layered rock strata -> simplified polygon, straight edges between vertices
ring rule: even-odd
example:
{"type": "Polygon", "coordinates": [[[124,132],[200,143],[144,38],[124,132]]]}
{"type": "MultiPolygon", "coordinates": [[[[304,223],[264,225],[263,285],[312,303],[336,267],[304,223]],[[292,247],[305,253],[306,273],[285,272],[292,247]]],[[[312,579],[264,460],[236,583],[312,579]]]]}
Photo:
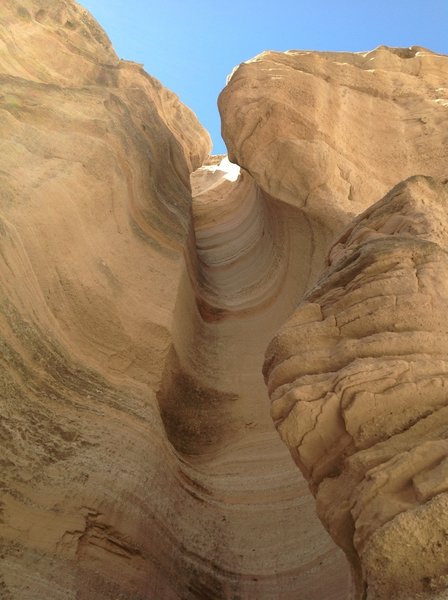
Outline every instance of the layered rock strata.
{"type": "Polygon", "coordinates": [[[209,158],[210,139],[187,107],[136,64],[117,59],[104,32],[84,9],[69,0],[5,0],[0,11],[0,128],[1,132],[0,317],[1,482],[0,509],[0,597],[5,600],[128,599],[319,598],[344,599],[349,585],[344,557],[327,535],[315,515],[312,497],[272,425],[261,370],[265,346],[318,269],[308,224],[294,211],[263,195],[249,175],[209,158]],[[298,266],[290,258],[300,251],[305,260],[298,266]],[[292,238],[294,228],[303,233],[301,242],[292,238]]]}
{"type": "Polygon", "coordinates": [[[263,54],[236,68],[220,98],[224,134],[231,159],[247,169],[264,192],[300,209],[314,227],[323,226],[339,239],[325,250],[330,252],[318,281],[298,300],[299,306],[269,347],[264,370],[270,393],[274,422],[317,498],[318,515],[352,562],[358,598],[392,598],[443,597],[447,592],[445,521],[446,401],[444,355],[444,283],[446,203],[446,172],[448,145],[448,58],[420,48],[396,49],[382,47],[366,54],[293,52],[263,54]],[[394,188],[381,202],[348,225],[354,216],[404,179],[421,173],[436,178],[414,177],[394,188]],[[336,233],[345,226],[345,234],[336,233]]]}
{"type": "MultiPolygon", "coordinates": [[[[265,348],[270,338],[291,310],[309,276],[312,248],[308,227],[292,209],[265,197],[249,175],[224,159],[219,165],[204,165],[192,175],[194,244],[187,256],[188,270],[180,289],[173,333],[173,344],[158,397],[162,417],[169,440],[182,456],[181,468],[195,495],[204,503],[202,512],[221,524],[220,544],[214,552],[216,563],[228,573],[215,597],[232,597],[231,591],[243,598],[346,597],[349,589],[348,571],[344,559],[324,534],[321,524],[316,520],[313,502],[304,479],[298,478],[288,453],[284,452],[269,415],[269,401],[261,372],[265,348]],[[299,269],[292,258],[299,253],[306,258],[299,269]],[[293,230],[302,231],[303,237],[292,237],[293,230]],[[319,569],[324,569],[327,575],[322,581],[319,569]]],[[[204,586],[204,598],[213,593],[204,586]]]]}
{"type": "Polygon", "coordinates": [[[387,196],[356,219],[330,250],[329,266],[272,343],[268,351],[265,368],[269,383],[273,416],[278,429],[315,493],[319,515],[336,541],[351,558],[359,585],[359,598],[414,598],[447,590],[448,422],[446,327],[448,265],[447,254],[448,183],[420,176],[414,177],[395,187],[387,196]]]}
{"type": "Polygon", "coordinates": [[[266,53],[236,69],[220,99],[224,133],[233,163],[209,155],[210,139],[191,112],[137,64],[118,60],[104,32],[84,9],[70,0],[4,0],[0,13],[0,191],[0,397],[1,403],[0,596],[6,600],[217,599],[345,600],[350,594],[347,563],[316,517],[313,498],[273,426],[261,371],[267,344],[304,296],[302,304],[270,349],[267,367],[275,422],[317,496],[319,517],[352,562],[359,595],[368,584],[369,598],[444,590],[445,469],[443,340],[445,183],[423,177],[411,180],[355,221],[333,247],[334,233],[401,179],[418,172],[438,177],[444,173],[447,154],[446,58],[422,49],[379,49],[367,54],[323,53],[266,53]],[[346,364],[332,351],[339,342],[346,364]]]}
{"type": "Polygon", "coordinates": [[[1,593],[2,599],[67,599],[181,597],[202,568],[200,557],[184,552],[183,540],[192,536],[178,506],[189,510],[188,493],[180,484],[179,461],[166,439],[157,407],[156,391],[169,350],[175,301],[184,267],[183,250],[191,227],[189,174],[207,157],[211,141],[192,113],[138,65],[118,60],[103,32],[84,9],[69,1],[3,2],[0,12],[1,214],[0,394],[1,402],[1,593]]]}
{"type": "Polygon", "coordinates": [[[448,158],[448,112],[447,57],[415,46],[411,48],[381,47],[366,53],[288,51],[284,53],[266,52],[240,65],[231,76],[219,99],[223,133],[231,160],[250,172],[260,187],[278,199],[306,210],[307,214],[336,232],[350,219],[378,200],[400,181],[417,174],[445,177],[448,158]]]}

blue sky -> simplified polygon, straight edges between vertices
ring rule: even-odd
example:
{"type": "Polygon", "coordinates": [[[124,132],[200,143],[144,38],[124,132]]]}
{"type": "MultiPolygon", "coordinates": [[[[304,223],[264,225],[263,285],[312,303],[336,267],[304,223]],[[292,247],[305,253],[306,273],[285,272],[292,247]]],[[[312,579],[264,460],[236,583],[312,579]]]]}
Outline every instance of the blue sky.
{"type": "Polygon", "coordinates": [[[220,121],[216,103],[227,76],[237,64],[265,50],[303,49],[365,51],[382,44],[397,46],[420,45],[448,55],[448,0],[317,0],[205,0],[80,0],[105,29],[120,57],[142,63],[147,71],[176,93],[197,115],[202,124],[208,129],[214,142],[214,153],[224,153],[225,147],[220,136],[220,121]]]}

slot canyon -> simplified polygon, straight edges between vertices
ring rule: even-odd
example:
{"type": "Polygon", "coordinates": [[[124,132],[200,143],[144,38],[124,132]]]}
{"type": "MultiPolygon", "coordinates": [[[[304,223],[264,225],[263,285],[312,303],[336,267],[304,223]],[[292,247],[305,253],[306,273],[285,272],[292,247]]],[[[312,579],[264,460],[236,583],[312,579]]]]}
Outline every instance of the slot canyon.
{"type": "Polygon", "coordinates": [[[211,139],[192,111],[137,63],[118,59],[105,32],[82,6],[71,0],[1,0],[0,23],[0,600],[445,600],[448,593],[448,57],[417,46],[402,48],[379,47],[369,52],[268,51],[236,66],[218,100],[227,155],[211,155],[211,139]]]}

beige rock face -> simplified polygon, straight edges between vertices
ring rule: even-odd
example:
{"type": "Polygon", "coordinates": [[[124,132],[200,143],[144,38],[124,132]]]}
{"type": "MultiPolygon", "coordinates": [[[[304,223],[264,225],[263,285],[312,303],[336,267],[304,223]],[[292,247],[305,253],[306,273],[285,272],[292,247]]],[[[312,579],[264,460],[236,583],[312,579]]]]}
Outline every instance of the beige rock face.
{"type": "Polygon", "coordinates": [[[179,461],[166,439],[155,396],[170,346],[174,309],[184,266],[182,254],[191,227],[189,174],[202,163],[209,150],[209,138],[190,111],[137,65],[118,61],[106,37],[85,11],[73,2],[53,1],[3,2],[0,10],[1,66],[0,125],[1,253],[0,281],[1,517],[0,598],[14,599],[179,598],[203,568],[200,556],[186,555],[181,543],[192,536],[181,512],[198,505],[180,484],[179,461]]]}
{"type": "Polygon", "coordinates": [[[371,599],[432,597],[443,598],[448,594],[446,522],[447,482],[446,348],[446,292],[448,104],[447,92],[448,58],[420,48],[392,49],[383,47],[365,54],[289,52],[283,54],[268,52],[236,68],[220,98],[224,134],[231,159],[247,169],[264,192],[300,210],[311,229],[331,232],[314,245],[316,260],[323,272],[298,301],[299,306],[269,346],[264,369],[272,404],[271,412],[276,426],[316,496],[318,514],[335,541],[343,548],[352,564],[357,597],[371,599]],[[397,183],[387,196],[349,224],[353,216],[376,201],[397,183]],[[332,232],[337,235],[330,247],[324,247],[332,232]],[[343,224],[346,232],[336,234],[343,224]]]}
{"type": "Polygon", "coordinates": [[[317,513],[352,565],[359,596],[368,585],[368,599],[445,594],[447,554],[447,421],[445,413],[446,211],[447,59],[422,49],[379,49],[367,54],[267,53],[239,67],[219,100],[231,160],[208,156],[211,141],[191,111],[137,64],[119,60],[100,26],[73,0],[3,0],[0,11],[0,600],[254,600],[346,600],[352,592],[348,562],[319,521],[308,485],[317,497],[317,513]],[[267,345],[285,321],[269,350],[266,367],[275,425],[304,473],[302,477],[273,425],[262,369],[267,345]],[[430,175],[409,179],[357,219],[351,220],[400,180],[414,174],[430,175]]]}
{"type": "Polygon", "coordinates": [[[102,30],[78,4],[62,0],[5,0],[0,7],[0,413],[0,596],[2,600],[267,599],[344,600],[350,587],[345,559],[318,521],[312,497],[269,418],[269,402],[261,371],[266,344],[291,311],[317,268],[309,224],[292,208],[264,195],[246,172],[208,158],[210,139],[187,107],[135,64],[118,60],[102,30]],[[298,265],[290,259],[299,252],[305,259],[298,265]]]}
{"type": "Polygon", "coordinates": [[[220,577],[223,587],[217,591],[195,589],[195,597],[240,598],[346,598],[349,590],[348,570],[343,555],[333,546],[316,517],[313,499],[275,431],[269,413],[269,401],[261,370],[266,346],[281,323],[291,312],[297,295],[301,294],[309,273],[309,261],[312,251],[307,225],[292,208],[265,197],[248,174],[224,160],[220,165],[206,165],[192,175],[195,248],[188,253],[188,274],[181,286],[176,310],[171,357],[167,362],[159,398],[161,414],[170,441],[182,457],[182,469],[192,491],[203,503],[201,515],[207,514],[222,527],[212,543],[219,546],[213,550],[214,561],[229,575],[220,577]],[[299,269],[291,258],[299,253],[307,258],[299,269]],[[293,230],[302,231],[302,237],[292,237],[293,230]]]}
{"type": "Polygon", "coordinates": [[[381,47],[367,53],[298,52],[266,52],[236,68],[219,100],[223,123],[223,135],[229,149],[229,159],[249,171],[263,190],[283,201],[302,208],[311,216],[336,231],[347,222],[347,215],[352,217],[378,200],[393,186],[408,177],[418,174],[445,177],[448,158],[448,115],[447,58],[416,46],[408,49],[381,47]]]}
{"type": "Polygon", "coordinates": [[[446,567],[448,560],[447,524],[448,478],[446,468],[448,453],[446,314],[447,308],[447,250],[448,183],[416,176],[397,186],[383,199],[355,220],[331,249],[329,266],[269,347],[266,366],[274,419],[280,433],[315,492],[319,515],[334,538],[352,559],[361,597],[374,598],[414,598],[419,593],[447,590],[446,567]]]}

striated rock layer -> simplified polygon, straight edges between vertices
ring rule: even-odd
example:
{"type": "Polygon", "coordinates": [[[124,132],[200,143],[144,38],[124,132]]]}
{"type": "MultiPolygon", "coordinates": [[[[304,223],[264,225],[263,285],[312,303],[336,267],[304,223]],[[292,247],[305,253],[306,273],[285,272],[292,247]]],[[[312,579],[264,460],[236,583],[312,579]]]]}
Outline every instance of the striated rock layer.
{"type": "Polygon", "coordinates": [[[318,515],[351,562],[360,599],[445,597],[448,591],[446,520],[447,510],[448,472],[446,366],[445,362],[446,264],[448,102],[447,97],[448,58],[419,48],[403,49],[380,48],[370,53],[357,55],[341,53],[265,53],[236,69],[220,99],[230,156],[249,171],[263,191],[299,208],[312,224],[336,231],[342,223],[347,227],[329,247],[323,271],[269,347],[264,369],[272,404],[271,412],[276,426],[316,496],[318,515]],[[386,197],[349,224],[352,215],[373,202],[399,180],[420,173],[396,186],[386,197]]]}
{"type": "Polygon", "coordinates": [[[187,255],[188,273],[180,288],[172,348],[158,396],[163,421],[170,441],[182,457],[182,469],[195,496],[202,500],[201,517],[209,512],[211,521],[217,518],[221,528],[213,555],[217,564],[228,575],[221,579],[223,587],[212,596],[209,588],[203,587],[203,597],[232,598],[232,594],[244,598],[345,598],[349,589],[348,571],[343,557],[332,544],[316,517],[312,499],[305,482],[299,477],[272,424],[269,413],[269,402],[261,371],[265,349],[270,338],[291,310],[309,272],[308,264],[298,269],[291,258],[299,252],[309,258],[312,247],[291,237],[293,229],[308,230],[290,208],[265,198],[250,176],[224,160],[221,164],[204,166],[192,175],[195,248],[187,255]]]}
{"type": "Polygon", "coordinates": [[[347,561],[320,524],[308,485],[317,497],[319,517],[351,562],[358,594],[374,599],[442,593],[446,586],[446,442],[444,340],[446,213],[447,58],[422,49],[378,49],[368,54],[266,53],[236,69],[219,100],[230,158],[209,157],[210,139],[191,112],[137,64],[118,60],[105,33],[82,7],[71,0],[3,0],[0,12],[0,465],[0,597],[5,600],[214,599],[346,600],[352,591],[347,561]],[[306,477],[300,475],[272,423],[262,369],[266,347],[284,321],[288,321],[270,347],[266,368],[274,421],[306,477]],[[427,176],[410,179],[352,222],[353,218],[403,178],[422,173],[427,176]],[[348,227],[334,244],[334,234],[342,226],[348,227]]]}
{"type": "Polygon", "coordinates": [[[283,438],[309,482],[316,497],[318,513],[335,540],[351,558],[362,597],[373,598],[414,598],[419,593],[447,590],[448,418],[446,324],[448,267],[447,256],[448,183],[419,176],[396,186],[386,197],[360,216],[344,233],[331,250],[329,266],[269,347],[266,366],[272,405],[272,415],[283,438]]]}
{"type": "MultiPolygon", "coordinates": [[[[70,0],[5,0],[0,10],[0,413],[0,598],[7,600],[110,600],[262,598],[344,600],[350,585],[345,559],[316,518],[313,499],[273,426],[261,370],[266,344],[295,306],[295,299],[316,276],[318,259],[308,221],[297,211],[263,194],[249,174],[207,157],[211,141],[192,113],[137,64],[118,60],[102,30],[84,9],[70,0]],[[298,254],[304,257],[299,265],[291,258],[298,254]]],[[[326,240],[327,230],[316,228],[315,236],[326,240]]]]}
{"type": "Polygon", "coordinates": [[[1,471],[1,534],[0,595],[4,599],[180,598],[200,570],[208,570],[199,556],[185,553],[181,541],[193,537],[178,507],[188,510],[197,505],[180,482],[179,461],[166,439],[157,407],[156,392],[169,350],[177,292],[184,268],[182,253],[191,227],[189,173],[200,165],[209,151],[210,139],[187,108],[136,64],[119,61],[104,33],[83,8],[69,1],[37,1],[6,2],[0,8],[1,121],[0,327],[1,471]]]}
{"type": "Polygon", "coordinates": [[[347,223],[347,216],[353,217],[378,200],[393,186],[411,175],[422,174],[445,177],[448,158],[448,110],[447,57],[415,46],[411,48],[393,48],[381,47],[366,53],[288,51],[284,53],[265,52],[235,69],[219,99],[223,123],[223,135],[229,149],[229,158],[250,172],[261,188],[280,200],[305,209],[308,214],[334,232],[347,223]]]}

